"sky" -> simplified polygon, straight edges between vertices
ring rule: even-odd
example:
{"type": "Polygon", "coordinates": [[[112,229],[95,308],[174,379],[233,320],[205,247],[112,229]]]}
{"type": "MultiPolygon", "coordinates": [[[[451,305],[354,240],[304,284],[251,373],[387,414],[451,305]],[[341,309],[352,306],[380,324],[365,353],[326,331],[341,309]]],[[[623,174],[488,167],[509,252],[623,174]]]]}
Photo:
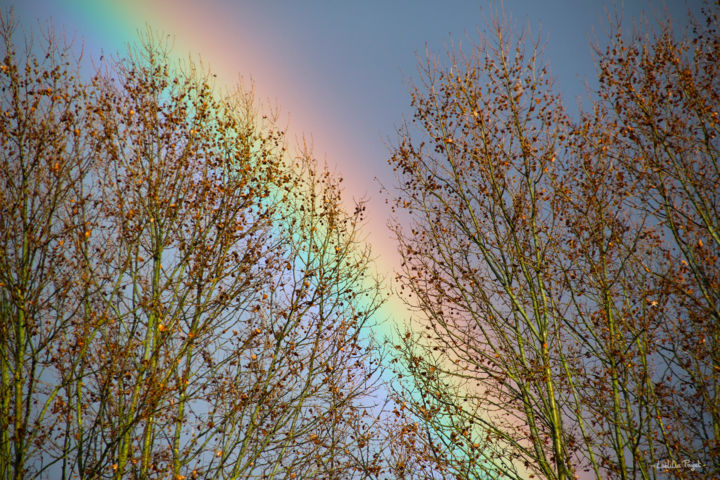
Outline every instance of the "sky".
{"type": "MultiPolygon", "coordinates": [[[[291,144],[304,138],[312,143],[316,157],[344,178],[345,196],[350,206],[354,200],[367,199],[366,241],[372,245],[379,273],[390,280],[399,264],[394,238],[387,226],[390,213],[379,185],[392,186],[395,179],[388,164],[389,146],[396,142],[396,130],[411,114],[408,84],[417,78],[418,59],[427,51],[439,54],[451,43],[472,44],[499,3],[488,0],[366,0],[362,1],[280,0],[0,0],[3,12],[11,6],[24,32],[37,35],[50,21],[56,30],[83,46],[86,56],[122,55],[128,43],[134,42],[146,25],[174,39],[176,56],[200,58],[218,77],[218,85],[229,87],[252,80],[258,100],[280,112],[280,125],[287,128],[291,144]]],[[[503,10],[517,25],[546,41],[545,60],[567,105],[572,108],[585,96],[586,85],[593,86],[594,66],[590,40],[606,38],[607,12],[620,11],[627,25],[644,13],[652,19],[666,10],[677,26],[686,23],[688,11],[700,13],[700,0],[629,0],[616,2],[596,0],[504,0],[503,10]]],[[[388,331],[407,318],[408,312],[394,299],[384,313],[389,319],[388,331]]]]}

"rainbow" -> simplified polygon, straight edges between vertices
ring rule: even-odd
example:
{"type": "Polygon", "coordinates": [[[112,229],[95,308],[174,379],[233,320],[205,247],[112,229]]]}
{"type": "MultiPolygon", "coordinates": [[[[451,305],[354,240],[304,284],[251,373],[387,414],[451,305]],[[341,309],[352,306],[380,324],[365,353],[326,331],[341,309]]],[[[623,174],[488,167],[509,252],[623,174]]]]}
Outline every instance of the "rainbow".
{"type": "MultiPolygon", "coordinates": [[[[322,80],[300,59],[288,61],[287,55],[259,22],[253,22],[252,5],[239,5],[229,1],[195,2],[188,0],[125,0],[121,2],[106,0],[75,0],[64,2],[51,2],[44,0],[26,0],[14,6],[16,18],[27,33],[38,37],[48,24],[58,33],[73,42],[76,49],[82,46],[86,59],[97,60],[101,55],[123,57],[128,45],[138,41],[138,34],[150,27],[155,35],[169,35],[173,45],[173,54],[180,60],[191,58],[216,74],[216,86],[222,90],[230,90],[240,85],[247,88],[251,85],[263,111],[276,111],[279,115],[279,126],[287,131],[291,150],[294,144],[310,143],[317,158],[343,179],[345,205],[348,210],[354,208],[353,200],[373,196],[367,210],[364,239],[372,248],[378,274],[390,285],[399,264],[395,243],[387,226],[389,211],[372,178],[381,177],[385,159],[370,158],[354,133],[360,126],[345,116],[339,120],[330,95],[322,89],[322,80]]],[[[403,328],[410,315],[399,299],[391,296],[377,319],[381,326],[376,335],[392,335],[398,327],[403,328]]]]}

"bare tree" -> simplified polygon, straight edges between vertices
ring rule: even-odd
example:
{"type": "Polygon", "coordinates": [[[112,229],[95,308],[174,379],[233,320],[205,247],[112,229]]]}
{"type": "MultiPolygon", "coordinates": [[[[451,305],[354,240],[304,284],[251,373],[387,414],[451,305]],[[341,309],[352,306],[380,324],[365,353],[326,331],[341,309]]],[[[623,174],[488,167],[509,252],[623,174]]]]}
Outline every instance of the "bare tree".
{"type": "Polygon", "coordinates": [[[376,440],[370,440],[378,424],[375,394],[379,368],[366,331],[381,300],[379,285],[369,270],[370,254],[358,238],[363,208],[350,215],[342,211],[339,180],[318,166],[307,149],[293,160],[271,118],[258,114],[250,91],[222,97],[212,88],[212,78],[191,65],[181,68],[171,61],[168,46],[148,35],[124,60],[113,60],[84,84],[73,69],[77,62],[50,37],[43,62],[27,50],[27,67],[13,51],[13,26],[4,19],[2,150],[2,311],[1,469],[3,478],[59,477],[64,478],[376,478],[382,469],[376,440]]]}
{"type": "MultiPolygon", "coordinates": [[[[85,275],[88,263],[76,248],[83,243],[87,231],[80,215],[86,209],[87,197],[84,191],[84,181],[93,166],[84,104],[89,93],[78,79],[75,58],[70,54],[69,47],[56,45],[52,37],[44,39],[48,44],[45,57],[28,56],[24,60],[13,45],[14,23],[5,17],[0,17],[3,42],[2,64],[0,68],[1,95],[0,140],[0,220],[2,227],[0,237],[0,370],[2,377],[0,391],[0,471],[3,478],[25,478],[29,463],[37,459],[47,440],[61,433],[65,422],[57,407],[70,379],[57,373],[57,363],[78,364],[67,352],[84,349],[85,329],[92,330],[93,325],[83,326],[79,321],[94,290],[92,283],[85,275]],[[48,384],[47,379],[54,376],[57,381],[48,384]]],[[[27,53],[39,47],[29,42],[22,46],[27,53]]]]}
{"type": "Polygon", "coordinates": [[[606,109],[617,126],[617,142],[625,153],[618,158],[637,182],[641,198],[635,208],[649,215],[663,239],[662,245],[655,253],[656,261],[645,263],[652,277],[662,286],[652,304],[661,329],[659,351],[673,373],[664,379],[655,377],[653,393],[658,399],[656,432],[662,432],[663,457],[673,466],[691,460],[706,464],[704,472],[716,477],[720,471],[720,358],[717,348],[720,337],[720,235],[720,167],[718,163],[720,86],[718,82],[718,60],[720,56],[720,21],[717,3],[708,5],[691,26],[691,33],[680,40],[667,23],[657,32],[636,34],[628,40],[618,35],[602,54],[599,65],[602,90],[613,101],[606,109]]]}
{"type": "Polygon", "coordinates": [[[621,27],[599,59],[600,87],[591,110],[570,120],[540,59],[538,44],[514,38],[504,21],[493,22],[492,32],[468,53],[452,48],[444,66],[431,57],[421,67],[422,84],[412,90],[413,122],[401,130],[391,161],[400,179],[395,207],[409,215],[410,223],[396,229],[404,264],[398,278],[417,325],[397,346],[404,380],[397,394],[420,424],[407,435],[408,451],[416,450],[415,461],[440,478],[570,478],[584,474],[600,478],[717,477],[718,362],[712,338],[717,338],[717,222],[719,173],[717,166],[717,6],[712,6],[687,39],[677,40],[668,24],[625,41],[621,27]]]}

